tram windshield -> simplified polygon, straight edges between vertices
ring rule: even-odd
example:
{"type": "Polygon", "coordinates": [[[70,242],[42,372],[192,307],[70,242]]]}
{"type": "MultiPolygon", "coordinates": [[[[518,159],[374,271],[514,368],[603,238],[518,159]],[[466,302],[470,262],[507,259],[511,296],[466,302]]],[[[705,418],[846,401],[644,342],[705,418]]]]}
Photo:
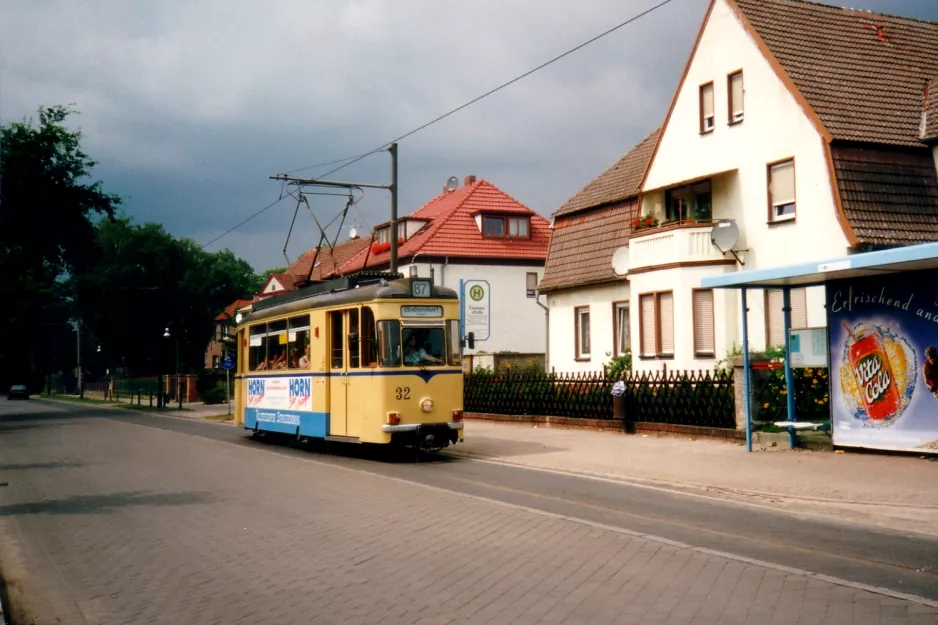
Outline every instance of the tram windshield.
{"type": "Polygon", "coordinates": [[[454,320],[445,326],[422,327],[418,326],[403,326],[399,320],[382,320],[377,323],[378,337],[379,364],[383,367],[444,365],[459,365],[461,356],[459,346],[458,321],[454,320]],[[447,344],[447,330],[451,335],[447,344]]]}
{"type": "Polygon", "coordinates": [[[443,327],[433,327],[429,328],[417,327],[405,327],[402,331],[403,361],[405,366],[414,366],[440,364],[446,364],[445,339],[445,331],[443,327]]]}

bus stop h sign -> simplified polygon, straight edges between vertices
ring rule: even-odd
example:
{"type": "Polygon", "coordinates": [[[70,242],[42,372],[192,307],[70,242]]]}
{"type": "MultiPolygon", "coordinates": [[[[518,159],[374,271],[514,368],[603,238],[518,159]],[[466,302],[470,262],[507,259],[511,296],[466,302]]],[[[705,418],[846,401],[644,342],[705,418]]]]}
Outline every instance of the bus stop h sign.
{"type": "Polygon", "coordinates": [[[483,341],[490,338],[491,315],[490,294],[490,284],[485,280],[468,280],[464,282],[461,303],[463,307],[465,333],[473,332],[476,341],[483,341]]]}

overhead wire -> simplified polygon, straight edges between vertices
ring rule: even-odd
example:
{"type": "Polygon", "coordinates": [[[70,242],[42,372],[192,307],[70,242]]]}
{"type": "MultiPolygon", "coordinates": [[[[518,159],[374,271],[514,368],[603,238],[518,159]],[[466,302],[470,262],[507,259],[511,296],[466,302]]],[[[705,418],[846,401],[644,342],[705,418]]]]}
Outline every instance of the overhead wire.
{"type": "MultiPolygon", "coordinates": [[[[663,0],[649,8],[623,21],[574,47],[503,83],[451,110],[385,143],[374,149],[360,155],[331,162],[294,169],[291,173],[329,164],[338,164],[340,165],[309,181],[313,183],[362,160],[367,157],[387,149],[391,144],[399,142],[490,96],[601,39],[671,3],[675,0],[663,0]]],[[[273,207],[280,199],[253,214],[204,246],[206,247],[273,207]]]]}

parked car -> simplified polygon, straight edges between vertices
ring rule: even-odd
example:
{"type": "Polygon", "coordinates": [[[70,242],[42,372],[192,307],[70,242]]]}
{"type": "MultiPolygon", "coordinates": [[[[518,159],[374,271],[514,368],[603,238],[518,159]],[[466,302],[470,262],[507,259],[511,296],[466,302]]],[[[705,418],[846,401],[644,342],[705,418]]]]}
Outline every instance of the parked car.
{"type": "Polygon", "coordinates": [[[29,399],[29,395],[28,390],[26,385],[19,384],[21,385],[12,385],[8,393],[8,400],[11,400],[15,398],[29,399]]]}

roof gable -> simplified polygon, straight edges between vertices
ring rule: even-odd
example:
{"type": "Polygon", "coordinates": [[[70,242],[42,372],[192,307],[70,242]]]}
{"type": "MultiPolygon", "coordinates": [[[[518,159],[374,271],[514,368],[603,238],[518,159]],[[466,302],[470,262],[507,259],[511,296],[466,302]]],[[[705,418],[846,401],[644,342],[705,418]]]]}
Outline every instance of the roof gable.
{"type": "MultiPolygon", "coordinates": [[[[441,193],[408,217],[430,222],[398,247],[398,257],[403,258],[419,253],[428,255],[473,258],[526,259],[542,261],[546,258],[550,235],[549,222],[544,218],[485,180],[479,180],[452,191],[441,193]],[[516,214],[530,216],[531,239],[496,239],[483,237],[475,218],[479,213],[516,214]]],[[[391,260],[389,251],[374,252],[369,248],[359,253],[342,267],[343,273],[386,264],[391,260]]]]}
{"type": "Polygon", "coordinates": [[[919,145],[923,91],[927,81],[938,74],[938,23],[820,4],[803,0],[727,0],[776,60],[799,93],[804,97],[833,139],[900,145],[919,145]]]}
{"type": "Polygon", "coordinates": [[[661,130],[659,127],[637,144],[623,157],[572,197],[553,214],[555,218],[602,205],[624,200],[639,195],[640,184],[650,160],[652,152],[661,130]]]}
{"type": "Polygon", "coordinates": [[[925,142],[938,142],[938,76],[929,83],[925,96],[923,125],[921,137],[925,142]]]}

